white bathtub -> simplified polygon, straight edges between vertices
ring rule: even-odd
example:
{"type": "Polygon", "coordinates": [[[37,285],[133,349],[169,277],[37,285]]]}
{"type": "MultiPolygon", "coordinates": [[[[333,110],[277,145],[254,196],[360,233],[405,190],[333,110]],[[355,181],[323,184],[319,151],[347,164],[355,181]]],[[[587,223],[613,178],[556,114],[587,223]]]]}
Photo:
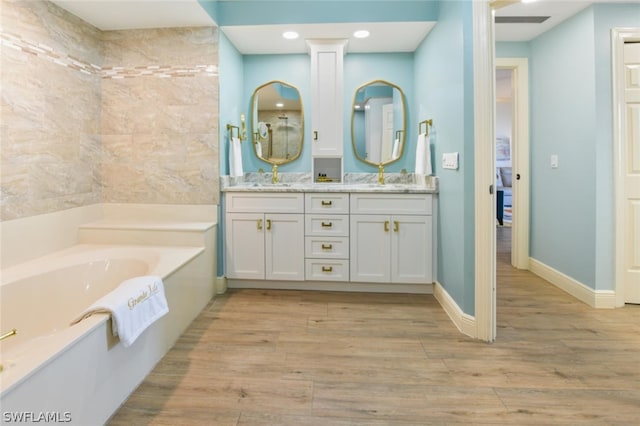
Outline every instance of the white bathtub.
{"type": "Polygon", "coordinates": [[[0,285],[0,329],[2,333],[15,328],[18,334],[0,342],[0,361],[4,369],[0,374],[0,423],[12,423],[11,416],[27,414],[34,420],[42,414],[70,420],[73,425],[103,424],[143,379],[215,293],[209,271],[203,271],[201,266],[209,264],[211,260],[201,259],[204,248],[179,247],[78,245],[65,250],[3,270],[0,285]],[[109,315],[103,314],[94,315],[73,326],[68,325],[85,308],[127,278],[148,274],[163,276],[170,312],[144,332],[130,348],[124,348],[111,334],[109,315]]]}

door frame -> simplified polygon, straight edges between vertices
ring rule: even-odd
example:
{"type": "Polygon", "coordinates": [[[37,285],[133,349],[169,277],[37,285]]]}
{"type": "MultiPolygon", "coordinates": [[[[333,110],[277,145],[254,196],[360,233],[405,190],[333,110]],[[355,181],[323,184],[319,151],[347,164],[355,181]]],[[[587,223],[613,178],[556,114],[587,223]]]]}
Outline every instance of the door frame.
{"type": "Polygon", "coordinates": [[[626,105],[624,99],[624,65],[623,48],[625,42],[634,41],[640,41],[640,28],[614,28],[611,30],[612,70],[613,88],[612,92],[613,108],[613,121],[612,125],[613,131],[614,159],[614,184],[615,228],[614,237],[615,257],[614,280],[617,307],[624,306],[625,302],[625,257],[627,253],[625,245],[625,222],[626,216],[625,211],[626,207],[624,181],[622,175],[624,168],[622,154],[627,143],[624,118],[624,109],[626,105]]]}
{"type": "Polygon", "coordinates": [[[515,177],[519,175],[521,179],[513,178],[512,202],[513,210],[512,235],[512,247],[511,262],[513,266],[519,269],[529,269],[530,208],[529,202],[530,198],[530,152],[529,129],[529,89],[528,58],[496,58],[496,69],[512,69],[513,99],[513,113],[512,167],[515,177]]]}

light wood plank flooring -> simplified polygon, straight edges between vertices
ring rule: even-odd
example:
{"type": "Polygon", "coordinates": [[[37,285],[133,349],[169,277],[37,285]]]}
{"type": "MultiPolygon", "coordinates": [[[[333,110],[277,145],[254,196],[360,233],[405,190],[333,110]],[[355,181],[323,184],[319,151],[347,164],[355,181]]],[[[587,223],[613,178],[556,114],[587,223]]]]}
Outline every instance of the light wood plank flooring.
{"type": "Polygon", "coordinates": [[[528,272],[509,267],[509,228],[499,228],[498,279],[498,339],[491,345],[461,336],[432,296],[248,290],[230,291],[209,304],[167,355],[113,417],[110,425],[344,425],[581,424],[639,425],[640,419],[640,306],[609,310],[594,310],[528,272]]]}

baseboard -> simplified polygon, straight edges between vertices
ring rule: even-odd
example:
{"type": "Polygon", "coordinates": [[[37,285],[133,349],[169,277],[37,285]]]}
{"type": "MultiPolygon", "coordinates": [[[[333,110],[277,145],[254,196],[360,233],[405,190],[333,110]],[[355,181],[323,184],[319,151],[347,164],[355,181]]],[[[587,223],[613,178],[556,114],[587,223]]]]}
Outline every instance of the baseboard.
{"type": "Polygon", "coordinates": [[[616,305],[616,295],[614,290],[595,290],[557,270],[535,259],[529,258],[529,270],[577,299],[590,306],[596,308],[614,308],[616,305]]]}
{"type": "Polygon", "coordinates": [[[359,292],[396,293],[421,294],[433,294],[433,284],[368,283],[358,282],[310,281],[282,281],[260,280],[227,279],[227,287],[233,289],[263,289],[286,290],[334,291],[359,292]]]}
{"type": "Polygon", "coordinates": [[[477,329],[475,317],[464,313],[460,307],[439,282],[435,282],[434,287],[434,296],[438,301],[452,321],[460,331],[462,333],[473,338],[477,338],[477,329]]]}

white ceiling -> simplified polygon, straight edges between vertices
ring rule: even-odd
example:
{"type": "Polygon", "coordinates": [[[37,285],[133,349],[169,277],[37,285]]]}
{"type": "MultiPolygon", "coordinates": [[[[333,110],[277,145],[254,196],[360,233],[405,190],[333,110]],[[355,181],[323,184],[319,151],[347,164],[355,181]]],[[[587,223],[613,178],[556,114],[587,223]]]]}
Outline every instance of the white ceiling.
{"type": "MultiPolygon", "coordinates": [[[[299,53],[306,52],[305,38],[348,38],[347,52],[412,52],[434,26],[435,22],[378,22],[374,23],[359,23],[231,26],[221,28],[242,54],[269,53],[299,53]],[[285,40],[280,36],[284,30],[296,30],[302,36],[294,41],[285,40]],[[351,36],[357,29],[368,29],[372,35],[366,39],[356,39],[351,36]]],[[[102,30],[115,30],[141,28],[192,26],[207,26],[214,25],[213,21],[196,0],[50,0],[54,3],[102,30]]],[[[552,16],[543,24],[496,24],[496,41],[529,41],[595,2],[578,0],[540,0],[533,3],[515,3],[496,10],[496,16],[552,16]]],[[[622,2],[626,0],[598,0],[598,2],[622,2]]]]}

